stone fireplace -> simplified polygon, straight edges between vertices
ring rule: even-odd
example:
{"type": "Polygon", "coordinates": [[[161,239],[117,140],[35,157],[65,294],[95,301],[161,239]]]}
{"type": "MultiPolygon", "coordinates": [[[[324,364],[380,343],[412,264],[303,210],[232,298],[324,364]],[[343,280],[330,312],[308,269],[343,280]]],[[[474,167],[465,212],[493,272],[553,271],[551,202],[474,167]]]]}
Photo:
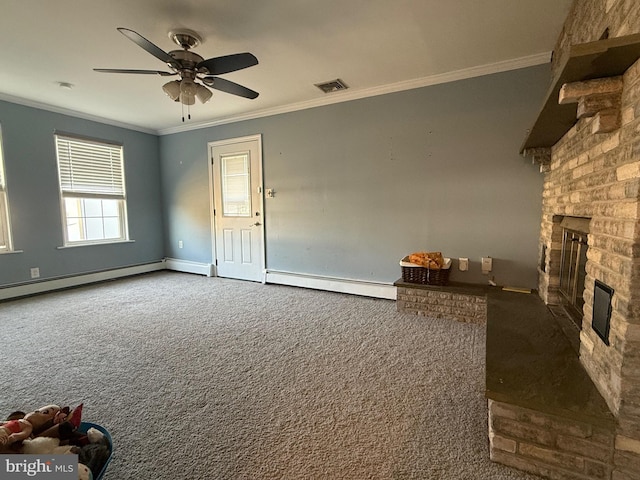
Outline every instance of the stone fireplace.
{"type": "Polygon", "coordinates": [[[632,467],[636,474],[618,478],[640,478],[640,309],[638,305],[639,282],[638,242],[640,235],[638,219],[639,203],[640,159],[639,124],[635,119],[635,109],[640,99],[638,84],[640,68],[635,64],[624,76],[621,111],[622,123],[620,129],[612,133],[592,134],[592,118],[581,119],[551,150],[551,160],[545,176],[541,233],[541,242],[547,254],[539,273],[539,293],[548,305],[568,304],[579,317],[579,355],[580,361],[616,418],[614,466],[619,465],[622,472],[632,467]],[[603,286],[613,293],[610,300],[611,313],[606,342],[593,323],[596,285],[603,286]],[[563,227],[563,222],[576,216],[590,218],[588,233],[584,235],[563,227]],[[578,275],[571,273],[571,262],[579,263],[584,260],[585,275],[581,282],[578,275]],[[582,292],[570,289],[581,283],[582,292]],[[571,295],[582,298],[570,304],[571,295]],[[578,254],[571,250],[577,243],[578,254]]]}
{"type": "MultiPolygon", "coordinates": [[[[539,435],[527,453],[520,438],[490,431],[498,440],[492,440],[492,456],[501,459],[508,453],[522,462],[516,466],[557,464],[559,469],[532,470],[553,478],[598,478],[616,480],[640,480],[640,60],[640,3],[635,0],[575,0],[555,49],[552,70],[553,83],[545,104],[523,147],[523,154],[537,162],[544,177],[540,239],[539,296],[552,309],[562,304],[575,320],[579,361],[613,415],[610,438],[587,428],[578,445],[594,446],[599,435],[604,452],[608,444],[611,453],[598,456],[598,469],[589,468],[589,455],[577,461],[560,442],[561,434],[553,434],[545,444],[539,435]]],[[[521,412],[490,401],[490,429],[509,419],[537,418],[538,412],[521,412]]],[[[542,420],[532,423],[541,426],[542,420]]]]}

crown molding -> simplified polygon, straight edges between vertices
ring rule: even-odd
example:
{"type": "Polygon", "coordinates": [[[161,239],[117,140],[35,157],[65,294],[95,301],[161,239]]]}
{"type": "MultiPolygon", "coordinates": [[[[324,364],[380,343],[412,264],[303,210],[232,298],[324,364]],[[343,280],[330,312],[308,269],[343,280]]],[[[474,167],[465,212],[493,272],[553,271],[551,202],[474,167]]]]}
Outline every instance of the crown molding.
{"type": "Polygon", "coordinates": [[[266,109],[212,120],[156,130],[113,120],[106,118],[31,100],[0,93],[0,100],[25,106],[58,113],[127,129],[160,136],[212,127],[260,118],[365,98],[441,84],[545,64],[551,61],[551,51],[542,53],[463,69],[365,89],[355,89],[336,92],[321,98],[266,109]]]}
{"type": "Polygon", "coordinates": [[[6,94],[0,93],[0,101],[4,101],[28,107],[34,108],[51,112],[83,119],[135,131],[149,134],[158,135],[159,133],[157,130],[114,120],[69,109],[27,99],[6,94]]]}
{"type": "Polygon", "coordinates": [[[158,131],[159,136],[200,129],[281,114],[365,98],[446,83],[545,64],[551,62],[551,52],[544,52],[539,54],[483,65],[458,70],[366,89],[339,91],[325,97],[262,110],[239,115],[235,115],[214,120],[167,128],[158,131]]]}

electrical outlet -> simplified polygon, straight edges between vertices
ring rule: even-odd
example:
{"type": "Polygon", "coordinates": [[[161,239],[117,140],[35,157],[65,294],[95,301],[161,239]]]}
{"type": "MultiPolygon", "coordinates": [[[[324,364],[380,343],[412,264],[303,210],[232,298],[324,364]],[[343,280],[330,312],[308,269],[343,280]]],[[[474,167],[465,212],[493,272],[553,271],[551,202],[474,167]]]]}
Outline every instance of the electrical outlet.
{"type": "Polygon", "coordinates": [[[486,274],[490,272],[492,269],[492,258],[490,257],[482,257],[481,262],[482,273],[486,274]]]}
{"type": "Polygon", "coordinates": [[[468,269],[468,265],[469,261],[468,258],[464,257],[462,257],[458,259],[459,269],[461,271],[467,271],[468,269]]]}
{"type": "Polygon", "coordinates": [[[35,267],[30,269],[30,274],[32,279],[39,278],[40,276],[40,274],[39,267],[35,267]]]}
{"type": "Polygon", "coordinates": [[[178,242],[178,248],[182,249],[183,247],[183,242],[184,241],[180,240],[178,242]]]}

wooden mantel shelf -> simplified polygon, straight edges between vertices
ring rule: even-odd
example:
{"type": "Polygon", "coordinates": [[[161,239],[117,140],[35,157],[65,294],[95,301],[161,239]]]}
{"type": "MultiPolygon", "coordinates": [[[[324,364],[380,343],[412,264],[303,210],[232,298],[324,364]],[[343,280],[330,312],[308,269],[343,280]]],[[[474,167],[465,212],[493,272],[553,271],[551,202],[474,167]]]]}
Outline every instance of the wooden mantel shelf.
{"type": "Polygon", "coordinates": [[[561,139],[564,135],[576,122],[576,114],[577,106],[573,104],[559,105],[558,100],[559,92],[564,84],[569,83],[621,75],[640,58],[640,33],[627,36],[619,37],[576,45],[571,47],[562,65],[547,94],[543,107],[520,150],[521,155],[528,149],[541,148],[550,148],[561,139]]]}

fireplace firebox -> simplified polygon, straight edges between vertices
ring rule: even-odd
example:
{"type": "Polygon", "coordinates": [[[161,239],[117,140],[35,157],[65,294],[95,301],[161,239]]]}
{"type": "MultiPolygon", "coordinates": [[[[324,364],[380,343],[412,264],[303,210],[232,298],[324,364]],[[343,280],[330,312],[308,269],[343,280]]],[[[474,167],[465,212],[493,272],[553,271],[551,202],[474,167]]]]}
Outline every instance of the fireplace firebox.
{"type": "Polygon", "coordinates": [[[584,218],[566,217],[561,221],[562,233],[562,241],[561,262],[559,291],[566,311],[579,331],[582,324],[584,300],[583,295],[585,286],[588,240],[589,219],[584,218]]]}

